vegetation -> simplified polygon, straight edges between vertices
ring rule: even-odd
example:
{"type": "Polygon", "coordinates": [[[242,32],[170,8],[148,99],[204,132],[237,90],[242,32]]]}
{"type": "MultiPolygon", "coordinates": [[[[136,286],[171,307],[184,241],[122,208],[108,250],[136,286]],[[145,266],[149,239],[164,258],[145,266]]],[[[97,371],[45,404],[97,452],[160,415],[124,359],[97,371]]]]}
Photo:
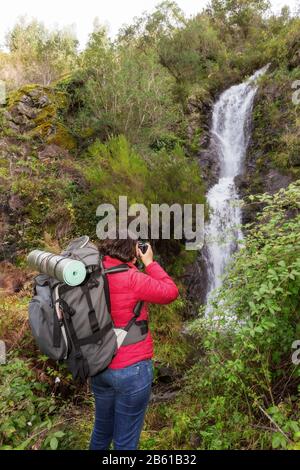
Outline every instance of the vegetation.
{"type": "Polygon", "coordinates": [[[50,31],[46,29],[44,25],[36,20],[29,21],[25,18],[21,18],[7,35],[6,44],[9,53],[2,53],[0,56],[1,78],[7,82],[9,88],[15,88],[28,83],[39,83],[43,85],[48,85],[63,74],[72,70],[77,62],[77,50],[78,42],[74,34],[71,29],[57,30],[50,31]]]}
{"type": "Polygon", "coordinates": [[[299,367],[292,362],[292,344],[299,333],[300,245],[298,236],[300,220],[300,187],[298,182],[280,191],[273,197],[267,194],[255,197],[255,201],[266,204],[258,217],[257,224],[248,227],[248,234],[243,246],[228,271],[221,289],[217,296],[211,318],[198,319],[190,327],[199,336],[204,352],[203,358],[189,374],[190,383],[189,388],[201,398],[201,414],[191,419],[202,437],[201,447],[210,448],[245,448],[253,446],[260,448],[279,447],[297,448],[299,439],[299,367]],[[219,418],[213,417],[214,410],[219,418]],[[210,415],[210,424],[206,421],[210,415]]]}
{"type": "Polygon", "coordinates": [[[88,388],[74,385],[66,370],[41,356],[32,341],[27,324],[27,306],[31,293],[32,273],[26,268],[26,253],[39,246],[57,253],[71,237],[87,233],[95,239],[96,207],[103,202],[118,205],[118,195],[127,195],[129,204],[139,202],[149,208],[151,203],[204,203],[208,181],[204,181],[196,157],[207,145],[212,102],[224,90],[269,62],[268,72],[260,81],[253,112],[253,132],[240,185],[245,201],[244,213],[250,210],[252,223],[244,226],[245,240],[227,272],[210,317],[203,318],[203,312],[186,327],[190,304],[184,283],[185,269],[195,261],[196,253],[186,251],[178,240],[160,241],[155,244],[156,255],[180,285],[181,299],[167,307],[152,306],[151,317],[156,350],[154,399],[148,412],[141,442],[142,449],[298,449],[300,440],[299,367],[291,362],[292,343],[299,338],[299,292],[300,286],[299,205],[300,197],[299,174],[299,102],[291,99],[300,76],[300,20],[285,7],[279,15],[272,15],[265,0],[212,0],[207,8],[189,20],[174,2],[163,1],[152,14],[146,13],[120,30],[117,38],[112,42],[103,26],[96,25],[84,50],[78,51],[76,38],[70,29],[50,31],[37,21],[20,20],[7,35],[7,51],[0,51],[0,76],[9,91],[7,101],[0,109],[0,196],[1,274],[0,337],[5,339],[8,349],[8,364],[0,366],[0,447],[4,449],[87,449],[93,418],[93,404],[88,388]],[[166,381],[161,380],[164,368],[168,370],[166,381]]]}

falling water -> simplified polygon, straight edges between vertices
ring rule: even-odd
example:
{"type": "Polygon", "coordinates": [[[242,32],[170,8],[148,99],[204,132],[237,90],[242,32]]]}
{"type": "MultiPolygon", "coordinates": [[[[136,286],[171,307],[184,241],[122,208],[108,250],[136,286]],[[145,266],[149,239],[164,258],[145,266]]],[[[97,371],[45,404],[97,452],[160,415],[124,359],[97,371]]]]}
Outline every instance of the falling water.
{"type": "Polygon", "coordinates": [[[234,178],[241,173],[242,166],[250,136],[250,123],[252,111],[253,101],[257,88],[254,81],[267,70],[267,65],[254,74],[246,81],[241,84],[233,86],[222,93],[219,99],[214,105],[213,112],[211,134],[211,141],[216,149],[220,164],[220,170],[219,181],[207,192],[207,200],[211,211],[210,220],[205,232],[205,253],[208,275],[207,310],[214,290],[222,284],[222,276],[228,263],[242,238],[242,233],[240,228],[241,220],[241,210],[239,204],[239,199],[235,185],[234,178]]]}

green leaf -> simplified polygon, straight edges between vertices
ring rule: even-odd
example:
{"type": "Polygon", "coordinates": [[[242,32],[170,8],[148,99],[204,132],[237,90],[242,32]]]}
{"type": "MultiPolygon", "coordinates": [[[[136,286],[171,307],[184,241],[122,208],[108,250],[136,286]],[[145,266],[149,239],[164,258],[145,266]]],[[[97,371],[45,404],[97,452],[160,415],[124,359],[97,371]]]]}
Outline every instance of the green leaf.
{"type": "Polygon", "coordinates": [[[286,440],[284,436],[280,433],[274,433],[272,440],[272,447],[275,449],[282,447],[282,448],[286,448],[287,441],[286,440]]]}
{"type": "Polygon", "coordinates": [[[279,266],[286,267],[286,264],[284,260],[280,260],[278,263],[279,266]]]}
{"type": "Polygon", "coordinates": [[[58,446],[58,439],[56,437],[52,437],[54,438],[51,438],[50,443],[50,447],[52,450],[56,450],[58,446]]]}
{"type": "Polygon", "coordinates": [[[19,446],[15,447],[15,450],[25,450],[31,441],[32,439],[32,437],[29,438],[21,443],[19,446]]]}

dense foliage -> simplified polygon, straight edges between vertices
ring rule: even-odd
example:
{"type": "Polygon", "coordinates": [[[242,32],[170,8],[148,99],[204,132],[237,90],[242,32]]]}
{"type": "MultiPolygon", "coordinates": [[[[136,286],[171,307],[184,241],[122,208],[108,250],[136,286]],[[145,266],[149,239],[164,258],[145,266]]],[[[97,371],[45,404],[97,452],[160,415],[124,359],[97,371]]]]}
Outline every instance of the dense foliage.
{"type": "Polygon", "coordinates": [[[257,219],[257,223],[250,227],[242,248],[229,268],[222,287],[216,297],[214,307],[209,316],[195,321],[191,327],[199,336],[205,354],[190,374],[194,381],[197,376],[197,385],[191,385],[202,398],[202,409],[199,424],[200,434],[203,438],[203,447],[218,448],[247,447],[247,440],[258,439],[258,447],[269,447],[271,438],[273,447],[286,447],[298,441],[300,436],[299,417],[299,367],[292,362],[292,344],[299,337],[300,251],[299,231],[300,227],[300,186],[298,182],[279,192],[273,197],[269,195],[256,196],[255,201],[266,205],[257,219]],[[205,424],[214,409],[219,413],[209,425],[205,424]],[[272,437],[268,431],[275,430],[272,437]]]}
{"type": "Polygon", "coordinates": [[[29,299],[32,274],[26,269],[25,256],[29,250],[38,246],[57,252],[73,236],[88,232],[95,239],[96,207],[103,202],[118,205],[118,195],[128,195],[128,203],[143,203],[149,208],[151,203],[204,203],[207,182],[195,157],[207,146],[212,103],[223,90],[269,62],[269,70],[260,81],[253,112],[253,131],[239,188],[245,199],[244,214],[251,212],[253,223],[244,227],[245,238],[228,271],[209,317],[199,316],[189,327],[189,337],[184,323],[189,306],[183,284],[186,267],[194,261],[196,254],[188,251],[176,239],[156,244],[156,254],[181,286],[182,298],[166,308],[153,307],[151,319],[156,347],[155,382],[159,390],[159,376],[165,368],[174,382],[166,402],[158,400],[151,404],[141,442],[142,449],[232,449],[299,448],[299,367],[292,362],[292,343],[299,339],[300,229],[299,143],[300,129],[299,102],[291,100],[300,81],[300,53],[299,17],[286,7],[277,15],[271,13],[265,0],[211,0],[207,8],[188,19],[173,1],[163,1],[152,14],[146,13],[121,29],[113,42],[103,27],[97,23],[84,50],[78,51],[76,38],[71,29],[49,30],[37,21],[20,20],[7,35],[6,50],[0,51],[0,77],[9,92],[7,102],[0,108],[0,208],[1,262],[0,287],[6,297],[0,305],[0,337],[7,341],[9,362],[0,368],[0,447],[7,448],[87,448],[93,417],[89,391],[74,387],[66,371],[38,354],[28,331],[26,307],[29,299]]]}

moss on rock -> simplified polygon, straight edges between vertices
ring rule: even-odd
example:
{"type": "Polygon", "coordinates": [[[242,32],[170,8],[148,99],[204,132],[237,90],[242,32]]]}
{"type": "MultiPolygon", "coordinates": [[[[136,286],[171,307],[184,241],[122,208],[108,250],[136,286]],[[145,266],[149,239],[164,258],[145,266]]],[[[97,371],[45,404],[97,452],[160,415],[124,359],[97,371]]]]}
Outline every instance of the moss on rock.
{"type": "Polygon", "coordinates": [[[53,143],[70,150],[76,148],[76,141],[74,137],[67,127],[63,124],[61,118],[63,113],[68,107],[70,99],[67,93],[48,87],[30,84],[23,87],[9,94],[6,107],[5,114],[7,125],[17,134],[24,134],[31,138],[37,137],[46,144],[53,143]]]}

